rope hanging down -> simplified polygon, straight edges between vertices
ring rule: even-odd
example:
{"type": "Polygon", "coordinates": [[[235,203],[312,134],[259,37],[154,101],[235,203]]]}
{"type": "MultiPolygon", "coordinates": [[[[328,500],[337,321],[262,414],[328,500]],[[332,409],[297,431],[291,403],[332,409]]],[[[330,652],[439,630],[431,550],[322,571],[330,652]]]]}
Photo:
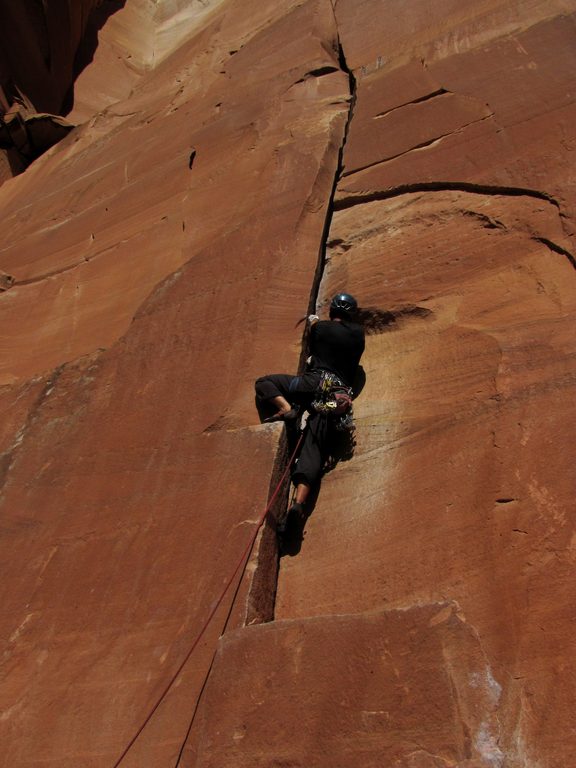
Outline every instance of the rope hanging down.
{"type": "Polygon", "coordinates": [[[112,767],[118,768],[155,713],[162,702],[178,678],[204,634],[227,592],[243,564],[245,568],[257,535],[264,521],[279,493],[302,442],[304,434],[302,431],[294,450],[280,479],[264,511],[261,515],[247,544],[242,553],[234,570],[230,576],[191,647],[165,687],[146,717],[112,767]]]}

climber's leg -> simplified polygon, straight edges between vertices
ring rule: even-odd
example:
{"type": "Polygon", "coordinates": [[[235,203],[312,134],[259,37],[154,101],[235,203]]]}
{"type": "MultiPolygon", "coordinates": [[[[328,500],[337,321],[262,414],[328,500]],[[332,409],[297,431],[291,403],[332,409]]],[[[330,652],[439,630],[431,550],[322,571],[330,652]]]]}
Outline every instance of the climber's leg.
{"type": "Polygon", "coordinates": [[[296,418],[298,411],[293,406],[306,406],[311,400],[319,385],[320,377],[319,372],[308,372],[299,376],[293,376],[289,374],[273,374],[261,377],[255,382],[257,408],[262,421],[288,420],[296,418]]]}
{"type": "Polygon", "coordinates": [[[261,420],[262,421],[279,420],[283,418],[284,414],[291,412],[292,406],[288,400],[290,383],[295,377],[289,374],[272,374],[257,379],[255,383],[256,397],[256,404],[261,420]]]}
{"type": "Polygon", "coordinates": [[[308,419],[304,442],[291,478],[296,488],[296,495],[291,510],[295,511],[299,516],[304,517],[305,504],[309,496],[311,486],[319,481],[321,473],[328,451],[328,416],[313,412],[308,419]]]}

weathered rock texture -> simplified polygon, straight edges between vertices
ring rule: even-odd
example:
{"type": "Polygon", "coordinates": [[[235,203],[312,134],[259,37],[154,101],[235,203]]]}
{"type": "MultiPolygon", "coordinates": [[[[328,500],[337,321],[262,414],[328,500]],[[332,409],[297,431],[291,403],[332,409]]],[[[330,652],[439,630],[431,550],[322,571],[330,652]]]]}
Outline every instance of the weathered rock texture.
{"type": "MultiPolygon", "coordinates": [[[[561,766],[573,763],[576,745],[568,734],[575,701],[571,625],[576,607],[572,585],[574,569],[572,502],[575,490],[571,441],[576,361],[574,356],[575,264],[573,250],[575,116],[571,82],[574,65],[574,4],[533,3],[529,9],[510,3],[397,4],[341,2],[335,6],[341,39],[356,80],[356,102],[345,149],[320,296],[322,302],[344,285],[352,286],[364,303],[389,309],[411,306],[428,309],[428,317],[410,316],[369,339],[366,357],[367,385],[357,405],[358,443],[354,460],[326,477],[300,558],[282,562],[277,611],[279,619],[402,608],[454,599],[479,638],[496,681],[502,686],[495,719],[485,730],[500,750],[484,753],[480,765],[561,766]]],[[[440,765],[464,765],[463,758],[480,759],[472,750],[457,756],[444,749],[434,752],[440,765]]],[[[382,750],[383,764],[393,764],[394,753],[382,750]]]]}
{"type": "MultiPolygon", "coordinates": [[[[93,117],[23,174],[0,188],[3,229],[0,265],[15,281],[1,296],[3,412],[1,517],[3,686],[0,742],[3,766],[112,766],[191,646],[265,506],[280,428],[255,426],[252,380],[265,369],[296,367],[300,352],[293,311],[307,308],[348,109],[348,77],[339,70],[335,23],[330,3],[316,2],[293,8],[259,1],[252,8],[231,6],[213,16],[136,86],[129,100],[93,117]]],[[[181,679],[122,765],[168,765],[178,752],[229,605],[229,597],[181,679]]]]}
{"type": "Polygon", "coordinates": [[[128,0],[99,32],[101,45],[77,81],[72,118],[83,124],[21,175],[0,187],[3,239],[0,248],[0,398],[5,416],[0,426],[3,687],[0,735],[2,766],[112,767],[150,713],[154,714],[120,765],[152,768],[170,766],[392,766],[396,768],[565,768],[574,762],[574,558],[572,413],[576,378],[573,238],[576,126],[573,98],[574,2],[322,0],[153,4],[128,0]],[[356,455],[326,475],[299,555],[280,560],[274,622],[245,626],[271,617],[276,561],[272,528],[266,527],[235,599],[228,595],[183,673],[155,711],[154,706],[197,636],[253,532],[284,454],[280,428],[255,426],[251,381],[266,370],[295,370],[301,349],[295,323],[318,293],[318,307],[345,287],[365,305],[404,311],[396,322],[367,340],[365,389],[357,402],[356,455]]]}
{"type": "Polygon", "coordinates": [[[450,605],[440,604],[401,611],[280,621],[226,634],[221,642],[199,724],[204,731],[193,764],[203,768],[220,766],[289,765],[338,766],[362,765],[374,768],[385,765],[434,767],[459,764],[482,765],[482,756],[502,757],[492,733],[500,688],[493,678],[476,635],[450,605]],[[276,661],[265,674],[253,675],[263,658],[276,661]]]}

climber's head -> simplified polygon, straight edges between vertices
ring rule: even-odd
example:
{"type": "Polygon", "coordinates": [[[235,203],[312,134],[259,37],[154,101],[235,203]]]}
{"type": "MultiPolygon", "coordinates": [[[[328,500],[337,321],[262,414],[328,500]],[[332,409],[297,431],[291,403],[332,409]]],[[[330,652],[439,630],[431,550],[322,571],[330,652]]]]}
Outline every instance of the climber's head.
{"type": "Polygon", "coordinates": [[[329,315],[331,319],[339,318],[342,319],[353,319],[358,309],[358,304],[354,297],[346,293],[338,293],[332,299],[330,305],[329,315]]]}

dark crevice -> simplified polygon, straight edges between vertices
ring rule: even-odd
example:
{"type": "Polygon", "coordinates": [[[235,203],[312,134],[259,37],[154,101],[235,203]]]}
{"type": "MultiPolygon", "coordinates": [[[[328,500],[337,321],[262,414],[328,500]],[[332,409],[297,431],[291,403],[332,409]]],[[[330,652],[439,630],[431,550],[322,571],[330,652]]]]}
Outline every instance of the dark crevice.
{"type": "MultiPolygon", "coordinates": [[[[277,527],[287,508],[289,489],[289,482],[284,489],[278,495],[265,520],[260,536],[255,545],[257,549],[256,561],[252,578],[248,590],[246,605],[246,613],[243,624],[246,626],[274,621],[274,614],[279,564],[279,556],[277,534],[277,527]]],[[[286,467],[290,454],[290,443],[285,432],[281,435],[281,439],[271,475],[268,498],[272,497],[286,467]]]]}
{"type": "Polygon", "coordinates": [[[496,503],[501,504],[506,504],[511,503],[517,501],[517,499],[512,497],[504,497],[496,499],[496,503]]]}
{"type": "Polygon", "coordinates": [[[0,272],[0,293],[5,291],[12,287],[15,283],[15,278],[7,273],[0,272]]]}
{"type": "Polygon", "coordinates": [[[311,70],[308,72],[301,78],[294,83],[298,84],[303,82],[314,77],[321,77],[327,75],[332,74],[339,71],[338,67],[328,65],[315,69],[311,70]]]}
{"type": "MultiPolygon", "coordinates": [[[[350,103],[348,116],[342,141],[339,149],[337,165],[332,188],[319,250],[316,270],[313,278],[308,309],[308,313],[315,312],[322,277],[325,270],[327,245],[332,222],[333,214],[336,209],[335,204],[335,197],[338,184],[343,174],[343,158],[344,150],[347,140],[356,102],[356,80],[353,73],[348,67],[341,42],[338,39],[338,60],[340,68],[349,77],[350,103]]],[[[299,371],[303,370],[307,354],[306,344],[303,343],[299,364],[299,371]]]]}
{"type": "Polygon", "coordinates": [[[372,119],[380,119],[396,111],[411,105],[421,103],[446,94],[451,94],[452,92],[444,88],[439,88],[439,89],[423,96],[394,107],[377,114],[372,119]]]}
{"type": "Polygon", "coordinates": [[[499,196],[527,196],[548,202],[560,209],[559,203],[551,196],[537,190],[519,187],[482,184],[466,182],[433,181],[435,182],[422,182],[400,185],[389,189],[358,193],[351,193],[339,199],[334,202],[334,211],[340,211],[361,204],[389,199],[403,195],[424,192],[458,191],[484,195],[499,196]]]}
{"type": "MultiPolygon", "coordinates": [[[[290,490],[289,481],[267,517],[261,536],[253,575],[247,598],[246,625],[273,621],[279,568],[279,550],[276,530],[278,522],[286,512],[290,490]]],[[[350,107],[340,148],[319,249],[316,269],[313,277],[307,313],[312,313],[316,307],[320,286],[326,263],[326,250],[334,209],[334,203],[337,186],[342,175],[343,165],[343,155],[356,99],[356,82],[353,74],[348,68],[340,41],[338,39],[338,59],[341,70],[348,75],[350,88],[350,107]]],[[[270,489],[274,488],[278,478],[284,470],[295,442],[294,435],[286,432],[282,437],[272,476],[270,489]]],[[[298,370],[303,371],[307,355],[306,339],[304,334],[298,370]]],[[[337,69],[330,67],[322,68],[321,74],[327,74],[337,69]]],[[[320,69],[312,72],[320,73],[320,69]]]]}
{"type": "Polygon", "coordinates": [[[547,238],[535,236],[531,239],[544,245],[552,251],[558,254],[565,256],[569,261],[574,268],[576,268],[576,258],[573,254],[557,244],[547,238]]]}

